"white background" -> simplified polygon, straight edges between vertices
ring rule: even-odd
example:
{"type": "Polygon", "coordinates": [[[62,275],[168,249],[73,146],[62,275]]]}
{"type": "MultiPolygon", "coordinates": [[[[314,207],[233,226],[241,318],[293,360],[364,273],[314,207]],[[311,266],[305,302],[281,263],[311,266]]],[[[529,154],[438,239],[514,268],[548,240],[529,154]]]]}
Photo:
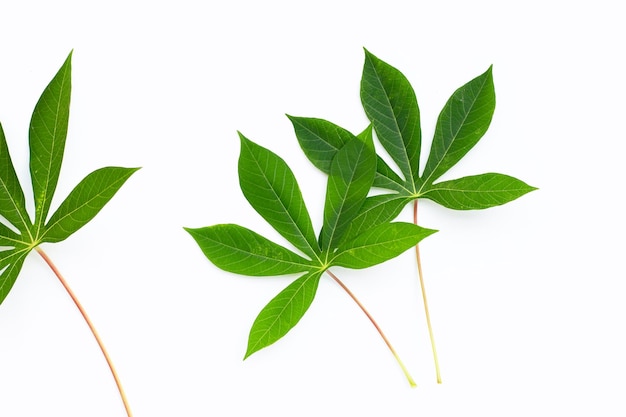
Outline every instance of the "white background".
{"type": "MultiPolygon", "coordinates": [[[[348,1],[132,2],[19,1],[0,5],[0,117],[20,180],[28,190],[28,121],[40,93],[74,48],[70,130],[55,206],[86,173],[105,165],[142,166],[95,220],[63,243],[42,246],[61,269],[96,324],[120,374],[136,417],[185,416],[337,416],[341,415],[500,416],[626,416],[626,312],[624,274],[623,156],[625,103],[624,15],[618,1],[527,1],[519,4],[497,1],[348,1]],[[441,230],[420,246],[444,384],[436,385],[413,257],[410,251],[381,266],[358,272],[336,270],[379,322],[420,386],[411,390],[390,353],[356,305],[329,278],[323,279],[314,303],[297,327],[279,342],[243,361],[249,327],[262,306],[294,278],[249,278],[221,272],[206,259],[182,228],[236,222],[279,240],[239,193],[236,171],[239,146],[236,130],[280,155],[293,167],[317,229],[320,225],[325,178],[302,156],[286,114],[325,118],[356,132],[367,123],[358,97],[364,47],[402,71],[414,85],[420,106],[425,146],[429,146],[437,115],[452,91],[493,65],[498,108],[486,137],[450,173],[449,178],[485,172],[505,172],[541,189],[507,205],[485,211],[453,212],[425,201],[421,206],[420,224],[441,230]]],[[[124,416],[124,412],[107,366],[80,315],[43,261],[31,253],[11,293],[0,307],[0,416],[124,416]]],[[[412,220],[408,208],[400,217],[412,220]]]]}

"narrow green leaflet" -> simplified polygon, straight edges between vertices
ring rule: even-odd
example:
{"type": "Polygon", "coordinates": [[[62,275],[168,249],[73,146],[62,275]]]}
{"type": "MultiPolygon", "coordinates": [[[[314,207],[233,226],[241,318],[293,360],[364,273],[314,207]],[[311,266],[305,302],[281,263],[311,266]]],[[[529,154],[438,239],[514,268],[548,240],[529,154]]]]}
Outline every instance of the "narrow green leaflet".
{"type": "Polygon", "coordinates": [[[250,332],[247,350],[244,359],[259,350],[272,344],[284,336],[289,330],[295,326],[309,308],[315,296],[323,270],[309,272],[296,280],[284,289],[265,306],[254,321],[250,332]]]}
{"type": "Polygon", "coordinates": [[[424,191],[423,197],[432,200],[445,207],[458,210],[470,210],[483,209],[500,205],[516,199],[534,189],[518,179],[503,174],[487,173],[433,184],[424,191]]]}
{"type": "Polygon", "coordinates": [[[42,94],[34,109],[30,124],[29,136],[30,154],[30,168],[36,211],[36,220],[37,232],[41,229],[46,219],[59,176],[64,152],[68,126],[71,89],[71,61],[72,53],[70,53],[65,62],[42,94]]]}
{"type": "Polygon", "coordinates": [[[487,71],[455,91],[446,104],[439,116],[437,123],[429,157],[422,176],[422,183],[429,184],[437,179],[454,165],[476,144],[488,129],[495,109],[495,95],[491,66],[487,71]]]}
{"type": "Polygon", "coordinates": [[[412,87],[404,75],[395,68],[378,59],[365,49],[365,61],[361,83],[361,97],[364,109],[367,115],[372,122],[380,142],[399,167],[406,181],[412,183],[418,181],[419,161],[421,143],[420,114],[416,97],[412,87]]]}
{"type": "Polygon", "coordinates": [[[197,229],[186,228],[210,261],[223,270],[234,273],[251,276],[272,276],[298,273],[310,269],[312,263],[291,251],[244,227],[234,224],[220,224],[197,229]]]}
{"type": "Polygon", "coordinates": [[[0,125],[0,250],[0,284],[0,304],[5,299],[18,276],[26,256],[41,243],[62,241],[81,228],[95,216],[137,169],[131,168],[107,167],[95,171],[83,179],[47,220],[52,201],[59,177],[67,135],[71,89],[71,52],[42,94],[36,105],[31,119],[29,135],[30,155],[30,171],[34,196],[35,218],[31,219],[26,209],[24,194],[11,159],[3,130],[0,125]]]}
{"type": "Polygon", "coordinates": [[[297,182],[291,170],[283,160],[263,147],[257,145],[240,134],[241,150],[238,167],[241,190],[253,208],[279,233],[295,246],[311,257],[315,257],[319,251],[310,217],[305,205],[297,182]]]}
{"type": "Polygon", "coordinates": [[[321,275],[335,264],[351,268],[362,268],[383,262],[401,254],[434,231],[411,225],[390,225],[386,217],[376,213],[375,204],[371,208],[366,198],[373,182],[376,169],[376,159],[371,139],[351,137],[339,148],[330,164],[325,203],[323,225],[319,239],[315,238],[308,213],[293,174],[284,161],[272,152],[251,141],[240,134],[241,146],[239,161],[240,186],[248,201],[262,217],[276,229],[287,241],[310,257],[306,259],[294,252],[242,226],[231,224],[221,224],[200,228],[185,228],[196,242],[206,257],[217,267],[229,272],[252,276],[267,276],[299,273],[300,275],[263,308],[251,328],[245,358],[277,341],[296,325],[312,303],[321,275]],[[356,219],[372,219],[371,225],[356,219]],[[363,214],[362,208],[371,215],[363,214]],[[368,254],[374,254],[368,261],[368,254]]]}
{"type": "Polygon", "coordinates": [[[364,232],[353,239],[342,244],[338,250],[338,255],[334,258],[334,263],[339,266],[356,269],[367,268],[376,265],[399,255],[406,250],[407,247],[413,247],[424,238],[434,233],[435,230],[425,229],[410,223],[384,223],[364,232]]]}

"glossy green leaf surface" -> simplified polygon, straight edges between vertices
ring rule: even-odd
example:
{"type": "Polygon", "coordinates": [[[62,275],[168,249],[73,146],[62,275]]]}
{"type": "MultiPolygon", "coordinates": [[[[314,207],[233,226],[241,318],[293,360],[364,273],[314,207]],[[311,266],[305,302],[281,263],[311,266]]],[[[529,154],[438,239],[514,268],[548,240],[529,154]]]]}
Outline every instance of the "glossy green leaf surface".
{"type": "Polygon", "coordinates": [[[47,221],[48,215],[60,173],[67,135],[71,89],[71,53],[43,92],[34,109],[30,124],[29,139],[31,179],[35,204],[35,218],[31,219],[26,209],[25,197],[10,156],[5,134],[0,125],[0,217],[0,304],[5,299],[18,276],[26,256],[41,243],[62,241],[81,228],[93,218],[113,196],[136,169],[111,167],[96,170],[79,183],[47,221]]]}
{"type": "Polygon", "coordinates": [[[423,197],[432,200],[445,207],[458,210],[471,210],[484,209],[504,204],[516,199],[525,194],[536,189],[517,179],[503,174],[489,173],[465,177],[454,180],[442,182],[432,185],[424,192],[423,197]]]}
{"type": "Polygon", "coordinates": [[[361,83],[361,98],[365,112],[375,128],[379,140],[383,146],[398,166],[406,181],[411,182],[417,182],[419,175],[419,162],[421,145],[420,114],[416,97],[412,87],[404,75],[399,71],[365,50],[365,60],[361,83]]]}
{"type": "Polygon", "coordinates": [[[229,272],[252,276],[271,276],[298,273],[310,268],[311,262],[303,258],[291,251],[244,227],[233,224],[221,224],[197,229],[186,228],[193,237],[207,258],[218,267],[229,272]]]}
{"type": "Polygon", "coordinates": [[[242,192],[253,208],[277,231],[291,243],[310,257],[314,257],[319,253],[319,249],[309,214],[305,205],[297,182],[291,170],[283,160],[275,154],[251,141],[239,134],[241,142],[241,151],[238,166],[240,185],[242,192]]]}
{"type": "MultiPolygon", "coordinates": [[[[200,228],[186,228],[204,254],[215,266],[229,272],[253,276],[265,276],[304,273],[273,298],[260,313],[252,325],[245,357],[277,341],[296,325],[312,303],[321,275],[334,265],[361,268],[380,263],[399,255],[433,232],[417,226],[394,226],[374,232],[374,226],[385,226],[398,208],[395,202],[368,200],[367,196],[376,174],[377,161],[370,136],[364,133],[357,137],[341,130],[338,136],[345,135],[346,143],[335,143],[339,148],[330,164],[326,190],[322,229],[318,240],[313,233],[310,219],[295,178],[286,163],[278,156],[241,135],[241,150],[238,164],[241,189],[251,206],[286,239],[296,248],[311,256],[310,260],[244,227],[232,224],[221,224],[200,228]],[[382,237],[385,230],[391,233],[382,237]],[[342,244],[349,237],[350,241],[342,244]]],[[[292,118],[298,129],[307,129],[307,133],[300,132],[300,136],[309,135],[318,139],[334,129],[330,123],[292,118]]],[[[322,161],[325,155],[322,151],[315,157],[322,161]]]]}
{"type": "Polygon", "coordinates": [[[247,350],[244,359],[259,350],[272,344],[281,338],[298,323],[310,306],[315,296],[320,279],[323,271],[312,271],[294,281],[270,301],[261,311],[255,320],[250,331],[247,350]]]}
{"type": "Polygon", "coordinates": [[[369,229],[352,240],[346,242],[341,245],[338,250],[339,255],[334,259],[333,263],[339,266],[356,269],[366,268],[376,265],[399,255],[405,251],[407,247],[413,247],[420,241],[436,231],[427,229],[408,223],[383,223],[371,229],[369,229]]]}

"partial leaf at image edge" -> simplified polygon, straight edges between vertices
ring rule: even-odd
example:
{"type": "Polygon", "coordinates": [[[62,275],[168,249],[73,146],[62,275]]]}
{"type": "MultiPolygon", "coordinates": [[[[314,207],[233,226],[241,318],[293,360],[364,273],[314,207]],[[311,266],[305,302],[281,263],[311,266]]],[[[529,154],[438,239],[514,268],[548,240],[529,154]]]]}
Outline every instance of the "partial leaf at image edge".
{"type": "Polygon", "coordinates": [[[427,188],[422,196],[450,209],[463,210],[474,210],[485,209],[505,204],[518,198],[529,192],[536,190],[537,188],[530,186],[522,181],[507,175],[495,173],[488,173],[479,175],[469,176],[453,180],[437,183],[427,188]]]}
{"type": "Polygon", "coordinates": [[[32,225],[26,209],[25,198],[13,165],[2,126],[0,123],[0,215],[23,233],[27,233],[32,225]]]}
{"type": "MultiPolygon", "coordinates": [[[[11,263],[4,270],[0,275],[0,305],[1,305],[13,286],[20,272],[25,259],[29,252],[29,250],[21,250],[21,252],[15,252],[16,254],[11,261],[11,263]]],[[[0,270],[2,270],[1,266],[0,270]]]]}
{"type": "Polygon", "coordinates": [[[252,207],[279,233],[296,247],[312,258],[316,257],[320,252],[311,219],[305,204],[297,181],[291,170],[283,159],[269,150],[254,143],[240,133],[241,149],[238,165],[239,181],[242,192],[252,207]]]}
{"type": "Polygon", "coordinates": [[[310,306],[315,296],[320,279],[323,271],[317,270],[308,273],[294,281],[270,301],[261,311],[255,320],[250,331],[247,350],[244,359],[263,348],[272,344],[284,336],[298,323],[310,306]]]}
{"type": "Polygon", "coordinates": [[[36,212],[35,216],[36,230],[35,234],[39,236],[39,231],[43,228],[58,180],[62,163],[68,127],[71,89],[71,60],[72,54],[71,52],[57,73],[45,89],[35,107],[31,120],[29,134],[30,156],[30,168],[36,212]]]}

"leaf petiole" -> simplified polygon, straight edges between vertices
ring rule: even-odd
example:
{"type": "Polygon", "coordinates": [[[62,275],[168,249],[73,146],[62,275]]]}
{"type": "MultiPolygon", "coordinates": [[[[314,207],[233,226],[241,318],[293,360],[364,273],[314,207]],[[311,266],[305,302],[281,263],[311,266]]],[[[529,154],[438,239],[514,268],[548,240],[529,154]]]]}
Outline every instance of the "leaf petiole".
{"type": "MultiPolygon", "coordinates": [[[[419,247],[419,243],[415,245],[415,251],[420,285],[425,313],[426,320],[432,349],[435,368],[437,381],[438,385],[442,383],[438,358],[430,316],[427,299],[422,268],[419,247]]],[[[417,225],[418,201],[416,198],[414,201],[414,214],[413,216],[414,224],[417,225]]]]}
{"type": "Polygon", "coordinates": [[[79,301],[58,269],[44,251],[39,247],[35,247],[35,249],[52,270],[57,277],[83,317],[97,342],[102,352],[110,370],[115,381],[128,417],[133,417],[124,391],[121,382],[110,357],[95,327],[79,301]]]}
{"type": "Polygon", "coordinates": [[[334,274],[329,270],[325,270],[332,278],[353,300],[359,307],[368,318],[380,335],[385,343],[388,347],[398,363],[401,368],[411,387],[415,388],[417,385],[410,374],[397,353],[377,323],[360,301],[358,299],[340,279],[334,274]]]}

